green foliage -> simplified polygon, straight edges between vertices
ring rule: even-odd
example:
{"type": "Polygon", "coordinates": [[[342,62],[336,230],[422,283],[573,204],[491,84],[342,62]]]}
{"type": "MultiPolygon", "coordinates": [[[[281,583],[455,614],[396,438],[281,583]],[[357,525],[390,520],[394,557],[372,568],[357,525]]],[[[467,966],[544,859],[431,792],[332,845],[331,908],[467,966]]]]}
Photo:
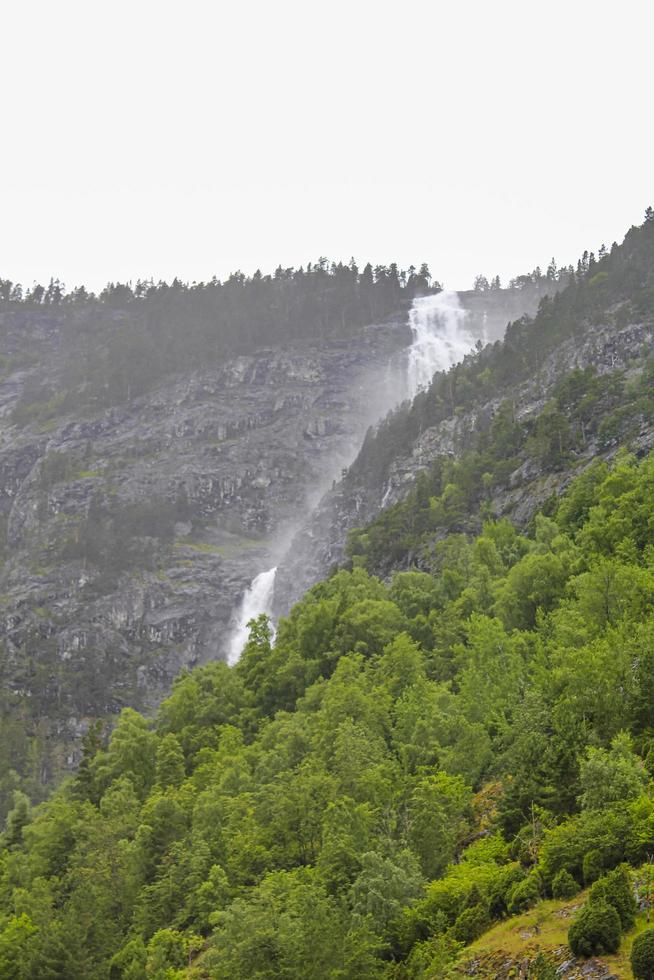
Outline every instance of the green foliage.
{"type": "Polygon", "coordinates": [[[464,944],[468,944],[472,942],[482,934],[489,924],[489,918],[488,911],[483,905],[479,904],[463,910],[457,918],[452,929],[452,936],[456,941],[464,944]]]}
{"type": "Polygon", "coordinates": [[[619,915],[623,931],[627,931],[634,925],[637,907],[632,881],[627,866],[623,865],[608,873],[594,883],[590,891],[588,901],[592,902],[603,901],[615,908],[619,915]]]}
{"type": "Polygon", "coordinates": [[[184,756],[178,740],[173,733],[168,733],[161,740],[157,748],[155,773],[157,785],[163,789],[170,787],[176,788],[180,786],[185,777],[184,756]]]}
{"type": "Polygon", "coordinates": [[[112,957],[109,966],[109,980],[143,980],[148,957],[146,947],[141,937],[137,937],[128,941],[122,949],[112,957]]]}
{"type": "Polygon", "coordinates": [[[577,956],[587,957],[591,955],[616,952],[620,945],[621,929],[620,917],[614,907],[601,900],[592,903],[588,903],[584,906],[571,926],[568,933],[568,941],[573,953],[577,956]]]}
{"type": "Polygon", "coordinates": [[[470,804],[470,795],[461,777],[439,773],[418,780],[413,790],[409,804],[410,838],[415,850],[419,857],[424,874],[429,878],[437,877],[454,857],[466,830],[465,818],[470,804]]]}
{"type": "Polygon", "coordinates": [[[27,915],[24,913],[18,916],[11,917],[4,926],[0,935],[0,977],[14,980],[30,980],[29,954],[30,938],[37,932],[37,928],[27,915]]]}
{"type": "Polygon", "coordinates": [[[283,976],[300,980],[308,976],[337,976],[345,978],[373,977],[381,975],[381,964],[375,957],[377,942],[369,931],[365,918],[349,925],[346,911],[324,888],[310,870],[300,870],[292,872],[277,872],[266,877],[247,898],[235,900],[229,910],[219,915],[213,950],[207,960],[212,977],[229,976],[239,980],[248,980],[252,977],[271,978],[283,976]]]}
{"type": "Polygon", "coordinates": [[[529,969],[529,976],[530,980],[558,980],[558,975],[557,964],[545,954],[540,951],[529,969]]]}
{"type": "Polygon", "coordinates": [[[534,905],[540,898],[540,883],[538,874],[532,874],[514,885],[510,890],[507,897],[507,907],[510,914],[517,914],[526,910],[534,905]]]}
{"type": "Polygon", "coordinates": [[[630,962],[633,975],[638,980],[654,980],[654,929],[650,928],[638,935],[634,940],[631,952],[630,962]]]}
{"type": "Polygon", "coordinates": [[[604,866],[602,855],[600,851],[596,849],[591,849],[584,855],[582,868],[584,883],[589,884],[597,880],[603,872],[604,866]]]}
{"type": "Polygon", "coordinates": [[[580,888],[579,884],[565,868],[562,868],[554,877],[552,884],[552,894],[555,899],[568,899],[573,897],[579,892],[580,888]]]}
{"type": "Polygon", "coordinates": [[[519,534],[507,521],[487,522],[478,537],[456,532],[432,548],[429,571],[402,572],[387,584],[360,568],[340,572],[311,589],[273,636],[266,616],[254,621],[245,653],[237,668],[214,662],[180,677],[152,723],[130,709],[122,711],[106,744],[98,726],[88,729],[80,772],[44,804],[31,807],[15,786],[0,849],[0,950],[11,969],[38,976],[176,977],[193,965],[199,976],[381,976],[390,959],[410,975],[441,970],[495,919],[533,907],[542,895],[573,896],[578,882],[595,883],[585,910],[571,929],[571,941],[584,952],[612,948],[635,914],[629,876],[620,863],[644,861],[654,845],[654,811],[648,772],[640,757],[651,749],[654,628],[646,584],[654,546],[653,459],[623,460],[582,477],[552,516],[538,515],[531,536],[519,534]],[[607,616],[593,597],[602,580],[612,586],[607,616]]]}
{"type": "Polygon", "coordinates": [[[583,791],[580,797],[580,803],[584,809],[600,809],[608,804],[637,798],[644,789],[649,780],[641,759],[633,752],[631,739],[627,733],[621,733],[613,739],[609,750],[590,747],[580,767],[580,784],[583,791]]]}

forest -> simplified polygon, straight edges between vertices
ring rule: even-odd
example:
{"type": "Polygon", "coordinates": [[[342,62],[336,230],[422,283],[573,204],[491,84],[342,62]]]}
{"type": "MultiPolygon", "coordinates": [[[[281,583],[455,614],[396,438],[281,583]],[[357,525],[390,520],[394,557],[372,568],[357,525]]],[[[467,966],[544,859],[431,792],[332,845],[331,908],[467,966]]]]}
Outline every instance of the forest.
{"type": "MultiPolygon", "coordinates": [[[[32,324],[45,317],[57,326],[68,367],[57,385],[45,382],[28,385],[11,417],[20,426],[34,420],[47,421],[79,408],[96,409],[123,403],[138,397],[166,377],[281,344],[292,347],[317,338],[351,336],[364,326],[407,311],[414,296],[442,288],[425,263],[402,270],[394,262],[384,265],[331,262],[322,257],[302,268],[277,268],[273,274],[245,275],[238,270],[223,281],[195,282],[138,280],[134,283],[108,283],[97,296],[82,286],[68,291],[58,279],[51,279],[47,288],[37,283],[25,291],[21,285],[0,277],[0,336],[2,322],[20,321],[28,335],[32,324]]],[[[575,272],[573,266],[558,268],[554,258],[544,277],[538,268],[509,282],[510,289],[526,291],[545,282],[555,290],[583,277],[596,258],[585,253],[575,272]]],[[[22,351],[17,363],[0,361],[0,377],[11,367],[30,365],[30,354],[22,351]]],[[[489,284],[482,275],[475,283],[475,290],[483,292],[489,284]]],[[[496,276],[492,289],[501,288],[496,276]]]]}
{"type": "Polygon", "coordinates": [[[361,568],[340,571],[311,590],[280,625],[274,644],[266,616],[253,623],[245,653],[235,669],[217,661],[181,677],[152,722],[126,708],[107,742],[98,726],[88,732],[80,771],[35,809],[18,791],[2,837],[0,977],[88,977],[442,977],[465,947],[495,920],[528,908],[545,896],[574,894],[594,882],[588,914],[608,921],[601,940],[614,949],[634,919],[626,862],[639,867],[654,849],[654,455],[639,461],[623,452],[612,464],[596,463],[579,476],[549,514],[537,514],[529,534],[521,534],[506,520],[486,521],[479,535],[456,532],[433,545],[430,572],[398,572],[387,585],[361,568]]]}

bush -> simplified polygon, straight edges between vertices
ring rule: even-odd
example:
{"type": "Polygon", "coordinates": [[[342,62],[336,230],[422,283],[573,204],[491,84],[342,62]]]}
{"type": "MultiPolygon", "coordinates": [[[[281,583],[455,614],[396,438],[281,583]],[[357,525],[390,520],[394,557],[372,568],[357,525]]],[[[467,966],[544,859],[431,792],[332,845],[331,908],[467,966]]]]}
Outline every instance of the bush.
{"type": "Polygon", "coordinates": [[[491,882],[488,893],[489,907],[489,914],[492,919],[504,917],[508,911],[508,901],[514,887],[525,878],[522,868],[517,865],[506,865],[502,870],[502,874],[491,882]]]}
{"type": "Polygon", "coordinates": [[[572,875],[565,869],[561,869],[554,878],[552,885],[552,894],[555,899],[567,899],[576,895],[580,891],[580,886],[572,875]]]}
{"type": "Polygon", "coordinates": [[[452,937],[458,942],[469,944],[479,937],[489,925],[489,919],[487,910],[483,905],[479,904],[465,909],[457,918],[452,929],[452,937]]]}
{"type": "Polygon", "coordinates": [[[507,900],[507,907],[510,914],[516,914],[522,912],[531,907],[540,899],[540,890],[539,879],[534,875],[530,875],[515,885],[509,892],[507,900]]]}
{"type": "Polygon", "coordinates": [[[616,952],[619,947],[621,935],[621,924],[619,915],[613,906],[600,899],[585,905],[568,931],[568,942],[573,953],[577,956],[587,957],[595,954],[612,953],[616,952]]]}
{"type": "Polygon", "coordinates": [[[529,969],[529,974],[530,980],[558,980],[558,976],[556,963],[544,954],[540,952],[529,969]]]}
{"type": "Polygon", "coordinates": [[[630,875],[626,866],[623,865],[613,871],[605,875],[592,886],[589,895],[589,902],[604,901],[616,910],[620,918],[622,931],[626,931],[634,925],[637,907],[630,875]]]}
{"type": "Polygon", "coordinates": [[[646,930],[635,938],[631,953],[631,966],[634,977],[638,980],[654,980],[654,927],[646,930]]]}
{"type": "Polygon", "coordinates": [[[594,849],[589,851],[584,855],[583,862],[583,878],[586,885],[592,884],[596,880],[601,877],[604,867],[602,855],[599,850],[594,849]]]}

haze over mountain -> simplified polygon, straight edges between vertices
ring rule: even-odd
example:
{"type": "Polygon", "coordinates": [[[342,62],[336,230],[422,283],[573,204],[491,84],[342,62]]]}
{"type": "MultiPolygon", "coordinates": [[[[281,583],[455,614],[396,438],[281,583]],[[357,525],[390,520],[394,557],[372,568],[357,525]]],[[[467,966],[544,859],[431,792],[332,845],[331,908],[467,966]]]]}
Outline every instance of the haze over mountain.
{"type": "MultiPolygon", "coordinates": [[[[637,902],[648,903],[646,858],[651,846],[652,618],[652,344],[654,340],[654,217],[650,208],[621,244],[584,254],[576,264],[515,277],[510,290],[479,276],[474,291],[446,293],[428,270],[314,263],[301,270],[202,284],[111,284],[97,297],[51,284],[25,293],[0,280],[2,342],[0,496],[3,523],[0,787],[6,820],[0,851],[0,977],[370,977],[511,976],[522,965],[534,976],[632,976],[611,954],[632,944],[637,902]],[[495,933],[522,912],[533,944],[514,956],[495,933]],[[548,935],[529,931],[531,908],[548,935]],[[580,956],[610,954],[595,966],[570,956],[580,956]],[[557,922],[578,913],[568,936],[557,922]]],[[[633,952],[648,960],[645,940],[633,952]]]]}

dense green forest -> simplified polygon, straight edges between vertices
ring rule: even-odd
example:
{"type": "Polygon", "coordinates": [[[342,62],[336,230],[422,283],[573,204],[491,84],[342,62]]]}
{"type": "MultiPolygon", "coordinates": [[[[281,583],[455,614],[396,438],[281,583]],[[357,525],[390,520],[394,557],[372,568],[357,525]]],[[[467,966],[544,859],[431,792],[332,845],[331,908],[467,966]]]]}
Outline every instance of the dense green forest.
{"type": "Polygon", "coordinates": [[[153,723],[125,709],[108,741],[92,728],[80,772],[37,808],[18,793],[2,839],[0,977],[92,977],[441,977],[460,951],[495,919],[528,907],[547,894],[570,894],[599,879],[587,918],[604,917],[618,937],[634,918],[628,906],[617,927],[613,908],[624,891],[626,870],[604,877],[624,861],[641,864],[654,847],[654,456],[639,462],[623,452],[611,465],[596,463],[579,476],[549,515],[537,515],[531,535],[522,535],[507,521],[488,521],[478,536],[455,533],[433,545],[432,572],[399,572],[388,585],[358,568],[340,572],[313,588],[281,624],[274,645],[266,617],[255,622],[241,662],[234,668],[215,662],[180,678],[153,723]]]}

